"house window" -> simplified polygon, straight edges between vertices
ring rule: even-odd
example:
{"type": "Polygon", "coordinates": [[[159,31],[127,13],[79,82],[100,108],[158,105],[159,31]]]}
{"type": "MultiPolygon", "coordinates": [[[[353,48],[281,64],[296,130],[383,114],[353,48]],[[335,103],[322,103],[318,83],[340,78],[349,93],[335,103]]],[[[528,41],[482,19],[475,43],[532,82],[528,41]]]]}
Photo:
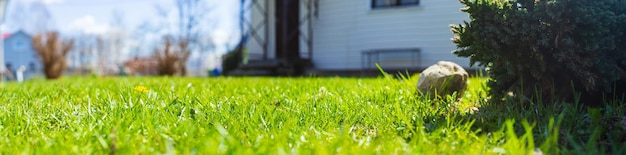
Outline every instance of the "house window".
{"type": "Polygon", "coordinates": [[[26,49],[26,45],[24,41],[22,40],[16,40],[14,43],[14,49],[19,50],[21,50],[26,49]]]}
{"type": "Polygon", "coordinates": [[[372,0],[372,8],[383,8],[390,7],[407,6],[415,6],[419,5],[420,1],[421,0],[372,0]]]}

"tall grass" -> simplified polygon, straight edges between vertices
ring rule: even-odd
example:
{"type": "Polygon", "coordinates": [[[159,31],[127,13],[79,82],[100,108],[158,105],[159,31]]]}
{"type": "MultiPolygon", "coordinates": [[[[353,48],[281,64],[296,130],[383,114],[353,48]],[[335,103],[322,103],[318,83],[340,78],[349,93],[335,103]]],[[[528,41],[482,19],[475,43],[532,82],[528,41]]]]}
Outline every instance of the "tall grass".
{"type": "MultiPolygon", "coordinates": [[[[599,114],[593,110],[589,111],[591,121],[585,125],[586,113],[578,114],[580,107],[550,108],[540,106],[534,111],[520,111],[487,104],[483,78],[472,78],[468,90],[459,103],[454,99],[433,101],[415,95],[416,76],[396,79],[390,77],[365,79],[349,78],[215,78],[209,79],[168,77],[152,78],[67,78],[56,81],[30,81],[23,83],[3,83],[0,88],[0,154],[171,154],[361,154],[527,154],[540,152],[548,154],[588,152],[603,153],[624,153],[624,141],[611,141],[609,146],[601,139],[607,139],[602,120],[616,114],[623,114],[623,106],[616,104],[605,109],[599,114]],[[480,111],[470,110],[477,107],[480,111]]],[[[623,128],[611,134],[623,135],[623,128]]]]}

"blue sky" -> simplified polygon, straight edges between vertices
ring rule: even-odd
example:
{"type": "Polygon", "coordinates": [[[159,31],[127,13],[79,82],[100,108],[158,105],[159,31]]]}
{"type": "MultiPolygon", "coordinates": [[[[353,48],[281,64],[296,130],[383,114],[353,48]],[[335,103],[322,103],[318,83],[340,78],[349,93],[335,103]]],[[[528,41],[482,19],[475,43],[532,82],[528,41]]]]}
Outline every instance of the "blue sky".
{"type": "MultiPolygon", "coordinates": [[[[92,33],[97,34],[104,33],[112,27],[114,11],[120,12],[124,15],[123,19],[125,24],[126,30],[130,30],[147,21],[153,23],[159,23],[155,21],[164,20],[157,15],[156,5],[162,6],[166,9],[174,9],[174,0],[9,0],[9,5],[7,9],[6,20],[2,28],[8,32],[17,30],[8,23],[16,22],[14,18],[10,18],[12,11],[18,3],[28,3],[34,1],[39,1],[44,3],[49,11],[53,20],[53,29],[69,34],[79,32],[92,33]]],[[[210,19],[217,22],[206,30],[210,32],[217,47],[217,52],[224,52],[226,49],[226,44],[234,44],[238,38],[238,22],[239,0],[206,0],[213,7],[207,12],[210,19]]],[[[173,23],[175,19],[169,19],[173,23]]]]}

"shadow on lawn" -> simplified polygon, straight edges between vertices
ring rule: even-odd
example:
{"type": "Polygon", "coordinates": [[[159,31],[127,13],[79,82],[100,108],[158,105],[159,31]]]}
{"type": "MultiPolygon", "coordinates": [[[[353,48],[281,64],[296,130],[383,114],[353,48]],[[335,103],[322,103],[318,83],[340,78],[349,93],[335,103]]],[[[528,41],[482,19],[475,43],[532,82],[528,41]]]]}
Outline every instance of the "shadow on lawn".
{"type": "Polygon", "coordinates": [[[621,154],[626,153],[626,113],[626,109],[623,98],[619,99],[614,99],[602,105],[593,107],[584,105],[577,101],[573,103],[562,102],[544,103],[538,100],[532,101],[506,101],[500,102],[486,101],[480,104],[479,112],[471,113],[453,112],[453,117],[447,116],[439,116],[433,119],[441,119],[445,122],[450,121],[473,122],[472,129],[484,132],[492,132],[501,129],[506,126],[507,120],[515,120],[514,130],[517,135],[522,135],[529,131],[524,127],[523,123],[527,122],[535,126],[530,132],[534,135],[534,139],[537,146],[543,142],[549,140],[553,125],[551,121],[555,121],[559,148],[573,151],[570,153],[581,152],[594,152],[603,154],[607,152],[621,154]]]}
{"type": "MultiPolygon", "coordinates": [[[[601,104],[594,106],[588,106],[580,102],[580,98],[573,99],[574,102],[558,102],[546,103],[540,99],[510,100],[496,102],[490,101],[484,92],[470,92],[474,94],[481,94],[476,99],[477,105],[479,110],[475,111],[469,110],[458,110],[454,108],[448,108],[442,112],[423,118],[423,123],[413,121],[414,128],[423,127],[426,132],[432,132],[438,129],[450,128],[451,124],[471,124],[471,130],[483,134],[505,130],[512,130],[517,135],[524,135],[529,133],[533,135],[534,145],[538,148],[543,143],[553,139],[556,151],[543,152],[547,154],[569,153],[614,154],[626,154],[626,109],[624,93],[613,94],[611,100],[602,100],[601,104]]],[[[453,105],[461,103],[452,100],[453,96],[449,96],[447,101],[428,100],[435,106],[453,105]]],[[[413,136],[404,136],[406,141],[412,141],[413,136]]],[[[410,132],[403,135],[412,135],[410,132]]]]}

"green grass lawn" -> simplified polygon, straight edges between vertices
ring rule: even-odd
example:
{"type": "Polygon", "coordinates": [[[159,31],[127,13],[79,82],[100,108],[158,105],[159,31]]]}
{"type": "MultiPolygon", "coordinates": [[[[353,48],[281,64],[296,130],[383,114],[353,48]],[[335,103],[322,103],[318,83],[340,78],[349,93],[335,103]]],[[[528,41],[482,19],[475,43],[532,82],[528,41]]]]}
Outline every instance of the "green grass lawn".
{"type": "Polygon", "coordinates": [[[477,78],[471,79],[468,91],[461,102],[440,100],[434,101],[415,96],[416,77],[406,79],[376,78],[170,78],[166,77],[122,78],[87,78],[68,77],[55,81],[34,80],[23,83],[3,83],[0,87],[0,154],[171,154],[400,154],[524,154],[541,153],[545,154],[600,153],[624,154],[626,150],[624,120],[624,104],[612,103],[604,107],[590,108],[569,104],[558,106],[551,104],[535,104],[523,109],[512,106],[488,104],[484,85],[485,79],[477,78]]]}

